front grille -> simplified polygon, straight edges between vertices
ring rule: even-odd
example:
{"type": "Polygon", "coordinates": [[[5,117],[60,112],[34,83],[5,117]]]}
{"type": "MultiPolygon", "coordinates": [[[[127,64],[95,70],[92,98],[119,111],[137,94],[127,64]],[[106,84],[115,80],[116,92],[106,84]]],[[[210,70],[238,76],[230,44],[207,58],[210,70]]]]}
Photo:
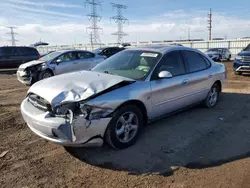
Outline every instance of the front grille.
{"type": "Polygon", "coordinates": [[[46,100],[39,96],[35,94],[32,93],[28,95],[28,101],[35,107],[41,110],[47,112],[45,111],[50,111],[50,112],[52,111],[51,106],[46,100]]]}
{"type": "Polygon", "coordinates": [[[250,62],[250,56],[243,56],[242,59],[243,62],[250,62]]]}
{"type": "Polygon", "coordinates": [[[26,69],[24,68],[18,68],[18,71],[24,71],[26,69]]]}

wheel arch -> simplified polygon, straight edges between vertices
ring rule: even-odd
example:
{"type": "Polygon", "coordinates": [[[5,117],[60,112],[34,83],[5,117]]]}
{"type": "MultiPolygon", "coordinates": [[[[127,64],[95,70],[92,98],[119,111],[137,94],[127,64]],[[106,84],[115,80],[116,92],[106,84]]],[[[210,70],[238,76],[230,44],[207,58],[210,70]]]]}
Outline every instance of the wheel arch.
{"type": "Polygon", "coordinates": [[[222,84],[220,80],[218,80],[213,83],[218,85],[220,90],[219,90],[221,93],[222,89],[222,84]]]}
{"type": "Polygon", "coordinates": [[[148,113],[146,107],[142,101],[134,99],[130,100],[129,100],[121,104],[116,110],[117,110],[125,106],[129,105],[133,105],[137,106],[140,110],[143,116],[143,124],[146,125],[148,121],[148,113]]]}

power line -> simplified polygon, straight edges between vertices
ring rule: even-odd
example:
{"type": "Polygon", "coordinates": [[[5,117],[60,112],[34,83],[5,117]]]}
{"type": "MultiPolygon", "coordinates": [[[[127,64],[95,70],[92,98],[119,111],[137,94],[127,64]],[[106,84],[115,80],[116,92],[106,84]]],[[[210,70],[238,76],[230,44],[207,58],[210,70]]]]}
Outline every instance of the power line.
{"type": "Polygon", "coordinates": [[[112,17],[111,18],[112,21],[113,19],[116,24],[117,22],[117,32],[116,32],[111,35],[115,35],[119,38],[117,38],[117,43],[120,44],[123,42],[123,36],[127,36],[128,34],[123,31],[123,24],[128,23],[128,19],[126,19],[123,15],[122,10],[126,10],[127,8],[127,6],[119,4],[111,3],[113,8],[116,8],[117,10],[117,15],[112,17]]]}
{"type": "Polygon", "coordinates": [[[12,42],[12,46],[16,46],[17,39],[16,41],[15,36],[16,35],[19,33],[14,32],[14,29],[16,29],[16,27],[6,27],[10,29],[10,33],[6,33],[6,34],[11,36],[11,40],[10,41],[12,42]]]}
{"type": "Polygon", "coordinates": [[[212,12],[211,7],[208,15],[208,29],[209,33],[208,38],[210,41],[212,38],[212,12]]]}
{"type": "Polygon", "coordinates": [[[88,26],[86,29],[88,30],[86,31],[91,30],[90,35],[90,41],[93,49],[93,45],[101,45],[101,42],[99,34],[99,30],[102,30],[102,28],[98,26],[98,22],[100,22],[102,18],[101,16],[97,14],[97,7],[100,6],[101,8],[101,2],[97,0],[86,0],[85,3],[85,4],[89,4],[91,7],[91,13],[87,15],[86,15],[90,22],[91,22],[91,26],[88,26]]]}

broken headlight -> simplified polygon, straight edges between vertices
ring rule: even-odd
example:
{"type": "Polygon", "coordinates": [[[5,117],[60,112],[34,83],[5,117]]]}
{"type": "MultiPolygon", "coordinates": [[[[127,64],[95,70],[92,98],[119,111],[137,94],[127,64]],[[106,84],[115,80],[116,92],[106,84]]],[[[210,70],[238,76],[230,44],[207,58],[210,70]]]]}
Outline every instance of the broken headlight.
{"type": "Polygon", "coordinates": [[[104,118],[111,114],[113,111],[112,109],[108,108],[99,107],[95,106],[92,106],[84,104],[82,105],[80,105],[80,109],[82,114],[85,118],[85,119],[90,120],[104,118]]]}
{"type": "Polygon", "coordinates": [[[77,104],[72,102],[73,103],[69,103],[58,105],[57,106],[53,108],[53,112],[58,115],[65,115],[69,109],[70,110],[73,112],[74,112],[77,106],[77,104]]]}

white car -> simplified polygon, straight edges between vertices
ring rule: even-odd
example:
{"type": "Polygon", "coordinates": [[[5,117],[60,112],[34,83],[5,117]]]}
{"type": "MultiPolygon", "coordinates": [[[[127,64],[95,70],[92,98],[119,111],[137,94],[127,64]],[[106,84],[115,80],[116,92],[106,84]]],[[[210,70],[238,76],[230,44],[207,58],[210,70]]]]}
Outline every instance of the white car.
{"type": "Polygon", "coordinates": [[[98,55],[88,51],[80,50],[65,50],[63,51],[56,51],[48,54],[44,56],[38,60],[31,61],[20,65],[17,72],[17,77],[19,81],[26,85],[31,85],[37,81],[56,75],[71,72],[83,70],[89,70],[101,62],[106,59],[106,56],[98,55]]]}

